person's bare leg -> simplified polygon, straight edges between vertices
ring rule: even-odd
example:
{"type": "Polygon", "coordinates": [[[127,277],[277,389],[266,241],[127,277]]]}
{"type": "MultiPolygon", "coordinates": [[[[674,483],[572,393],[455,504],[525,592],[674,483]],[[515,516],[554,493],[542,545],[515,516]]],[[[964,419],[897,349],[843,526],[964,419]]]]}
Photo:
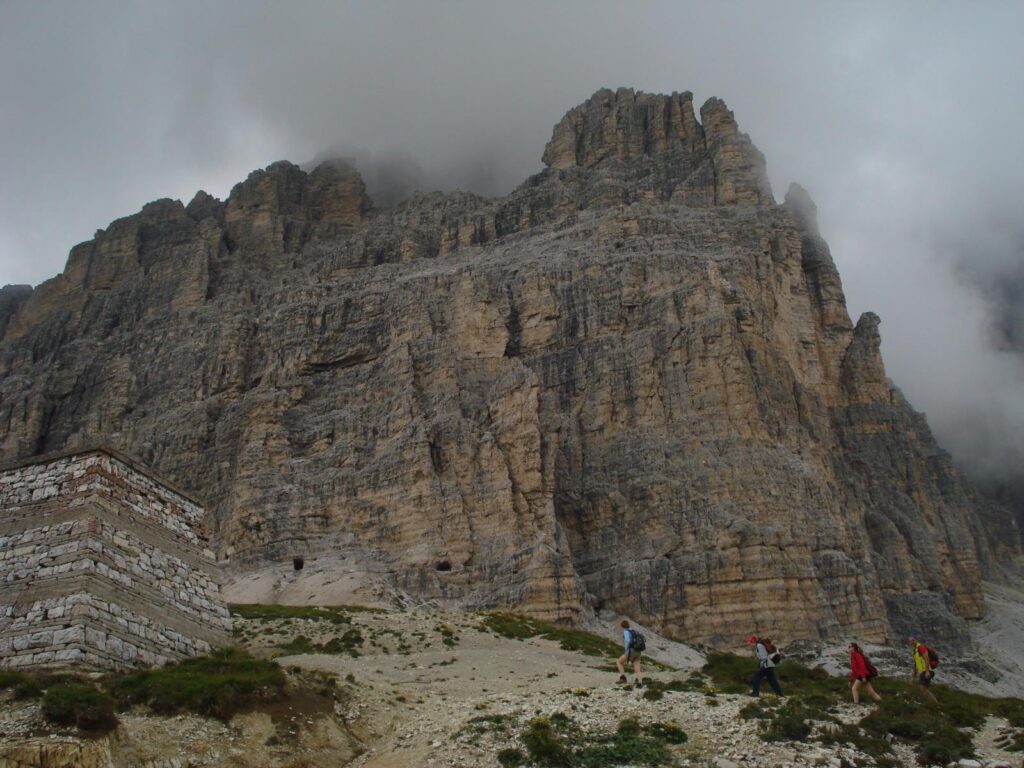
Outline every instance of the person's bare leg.
{"type": "Polygon", "coordinates": [[[618,658],[615,663],[619,673],[618,683],[626,683],[627,681],[625,669],[625,665],[629,663],[629,655],[624,654],[618,658]]]}
{"type": "Polygon", "coordinates": [[[638,658],[634,659],[633,664],[634,671],[637,681],[642,683],[641,664],[639,656],[638,658]]]}
{"type": "Polygon", "coordinates": [[[872,685],[870,682],[866,682],[863,687],[866,692],[877,702],[881,701],[880,695],[874,690],[872,685]]]}
{"type": "Polygon", "coordinates": [[[862,680],[856,679],[852,683],[851,687],[853,703],[855,704],[859,704],[859,691],[863,684],[862,680]]]}
{"type": "Polygon", "coordinates": [[[938,701],[934,695],[927,686],[922,685],[920,688],[923,694],[933,702],[933,703],[938,704],[938,701]]]}

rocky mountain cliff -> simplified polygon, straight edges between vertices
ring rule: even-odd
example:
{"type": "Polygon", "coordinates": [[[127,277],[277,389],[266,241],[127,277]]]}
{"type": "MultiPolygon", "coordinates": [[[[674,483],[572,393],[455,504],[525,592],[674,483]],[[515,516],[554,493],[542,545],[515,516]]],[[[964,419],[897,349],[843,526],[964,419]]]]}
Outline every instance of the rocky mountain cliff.
{"type": "Polygon", "coordinates": [[[721,100],[711,99],[695,114],[691,94],[653,95],[622,89],[599,92],[560,120],[543,155],[548,167],[501,200],[461,193],[420,195],[390,210],[374,210],[358,173],[343,163],[327,163],[308,173],[284,161],[253,173],[222,202],[201,192],[188,204],[158,200],[72,249],[64,273],[32,290],[9,286],[0,293],[0,453],[9,458],[106,442],[136,457],[205,500],[215,520],[219,550],[230,573],[269,570],[284,578],[301,564],[325,583],[362,574],[420,597],[468,607],[511,606],[563,621],[603,607],[692,642],[732,644],[752,630],[787,638],[849,635],[877,641],[911,630],[942,632],[950,645],[966,642],[966,624],[982,612],[980,578],[1021,560],[1020,534],[1009,517],[974,492],[886,376],[879,352],[879,318],[869,313],[851,323],[836,269],[806,193],[796,186],[777,205],[760,155],[721,100]]]}

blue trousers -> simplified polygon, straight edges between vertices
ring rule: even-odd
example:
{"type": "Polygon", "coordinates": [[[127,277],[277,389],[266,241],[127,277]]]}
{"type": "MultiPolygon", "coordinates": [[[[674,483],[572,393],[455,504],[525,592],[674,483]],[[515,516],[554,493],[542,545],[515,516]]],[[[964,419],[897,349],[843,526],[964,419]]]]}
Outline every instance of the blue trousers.
{"type": "Polygon", "coordinates": [[[778,695],[782,697],[783,693],[777,679],[776,673],[774,667],[767,667],[765,668],[759,668],[751,682],[752,691],[754,696],[759,696],[762,678],[767,678],[773,690],[778,695]]]}

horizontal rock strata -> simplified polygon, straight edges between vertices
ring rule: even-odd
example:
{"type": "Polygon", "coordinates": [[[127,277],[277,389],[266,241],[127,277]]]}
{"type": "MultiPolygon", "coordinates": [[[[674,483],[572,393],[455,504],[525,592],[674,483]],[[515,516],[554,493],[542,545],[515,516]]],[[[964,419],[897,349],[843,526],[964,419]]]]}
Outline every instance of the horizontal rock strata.
{"type": "Polygon", "coordinates": [[[980,573],[1020,554],[1019,532],[995,546],[982,525],[976,497],[914,411],[885,378],[875,315],[850,322],[839,277],[806,193],[796,187],[777,205],[758,152],[722,102],[712,98],[695,114],[690,93],[657,96],[625,90],[599,92],[558,123],[543,158],[549,167],[500,200],[463,193],[419,195],[392,210],[373,210],[356,173],[338,162],[307,173],[284,162],[253,174],[222,203],[201,192],[190,204],[159,200],[72,250],[65,273],[31,291],[8,287],[0,299],[0,449],[10,457],[104,440],[121,447],[204,499],[215,515],[217,551],[235,575],[268,568],[294,579],[319,569],[321,581],[365,570],[418,597],[471,607],[509,606],[565,621],[596,608],[612,608],[690,642],[734,643],[752,630],[788,638],[848,635],[877,640],[914,628],[966,642],[964,619],[981,614],[980,573]]]}

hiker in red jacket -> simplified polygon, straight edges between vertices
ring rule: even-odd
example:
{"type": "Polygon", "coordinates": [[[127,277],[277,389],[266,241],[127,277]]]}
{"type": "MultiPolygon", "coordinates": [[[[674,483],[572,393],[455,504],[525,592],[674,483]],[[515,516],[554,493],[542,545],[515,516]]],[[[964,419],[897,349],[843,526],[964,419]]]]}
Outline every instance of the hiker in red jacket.
{"type": "Polygon", "coordinates": [[[859,693],[862,688],[877,702],[882,699],[873,688],[871,681],[878,674],[874,666],[870,663],[858,644],[851,642],[849,646],[851,670],[849,677],[851,687],[853,702],[859,705],[859,693]]]}

